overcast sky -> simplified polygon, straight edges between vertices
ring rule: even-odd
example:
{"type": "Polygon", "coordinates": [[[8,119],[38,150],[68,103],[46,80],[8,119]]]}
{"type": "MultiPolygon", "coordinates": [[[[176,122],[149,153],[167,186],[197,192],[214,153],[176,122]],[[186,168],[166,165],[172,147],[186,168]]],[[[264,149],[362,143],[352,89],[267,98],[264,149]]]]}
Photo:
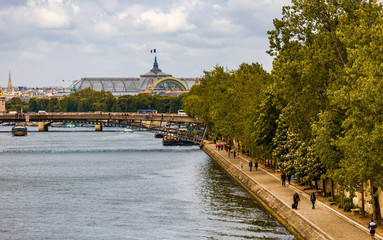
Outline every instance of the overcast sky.
{"type": "Polygon", "coordinates": [[[216,64],[232,69],[237,69],[242,62],[248,63],[257,62],[261,63],[267,71],[271,70],[272,58],[265,53],[269,45],[266,31],[273,29],[273,18],[280,18],[282,6],[290,4],[290,0],[0,0],[0,86],[6,87],[8,83],[8,72],[11,71],[13,86],[43,87],[48,86],[69,86],[72,80],[77,80],[83,77],[138,77],[152,68],[154,56],[149,50],[156,49],[160,69],[176,77],[201,77],[204,70],[212,70],[216,64]]]}

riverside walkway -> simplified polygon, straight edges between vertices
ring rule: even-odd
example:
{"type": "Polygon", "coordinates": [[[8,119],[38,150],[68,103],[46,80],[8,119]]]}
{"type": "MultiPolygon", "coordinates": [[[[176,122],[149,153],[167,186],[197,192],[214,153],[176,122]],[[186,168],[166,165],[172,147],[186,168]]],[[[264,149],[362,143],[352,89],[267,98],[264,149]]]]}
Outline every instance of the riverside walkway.
{"type": "MultiPolygon", "coordinates": [[[[218,157],[221,161],[225,161],[226,166],[232,165],[234,172],[239,172],[253,181],[260,187],[263,188],[263,192],[267,192],[266,195],[273,195],[274,198],[279,200],[280,203],[285,211],[291,211],[291,215],[287,219],[282,217],[283,221],[289,225],[294,221],[303,221],[303,225],[311,226],[318,234],[314,237],[308,237],[305,239],[329,239],[340,240],[344,239],[351,240],[366,240],[371,239],[367,226],[369,222],[370,217],[358,222],[352,219],[344,213],[334,209],[329,204],[324,201],[320,201],[321,198],[317,196],[317,200],[315,205],[315,209],[312,209],[312,205],[310,201],[310,195],[302,190],[303,188],[294,184],[290,185],[286,182],[286,186],[282,186],[280,176],[270,172],[260,164],[256,172],[254,168],[250,173],[248,164],[250,158],[242,156],[234,158],[232,154],[229,158],[226,151],[217,151],[214,144],[205,142],[204,149],[209,155],[218,157]],[[291,209],[293,192],[298,192],[301,200],[296,211],[291,209]],[[241,170],[240,163],[243,160],[243,171],[241,170]]],[[[383,239],[380,235],[376,234],[374,239],[383,239]]],[[[300,234],[300,229],[294,229],[300,234]]],[[[379,226],[377,230],[381,230],[382,226],[379,226]]],[[[230,173],[235,177],[236,173],[230,173]]],[[[242,183],[246,188],[246,183],[242,183]]],[[[229,173],[231,172],[226,169],[229,173]]]]}

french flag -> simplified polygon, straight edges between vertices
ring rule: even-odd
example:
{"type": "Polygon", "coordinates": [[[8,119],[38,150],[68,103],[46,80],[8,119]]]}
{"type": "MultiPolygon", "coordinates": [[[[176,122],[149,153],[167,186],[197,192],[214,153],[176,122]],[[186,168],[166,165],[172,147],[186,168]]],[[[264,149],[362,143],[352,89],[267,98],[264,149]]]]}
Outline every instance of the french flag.
{"type": "Polygon", "coordinates": [[[150,50],[151,53],[156,53],[156,49],[151,49],[153,50],[150,50]]]}

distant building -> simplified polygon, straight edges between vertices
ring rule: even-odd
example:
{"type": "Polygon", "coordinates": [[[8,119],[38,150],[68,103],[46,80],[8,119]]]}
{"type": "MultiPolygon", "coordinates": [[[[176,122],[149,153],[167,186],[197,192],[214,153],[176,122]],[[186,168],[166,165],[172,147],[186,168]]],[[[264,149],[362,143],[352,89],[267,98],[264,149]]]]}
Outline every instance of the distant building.
{"type": "Polygon", "coordinates": [[[79,80],[74,82],[69,88],[75,91],[87,88],[91,88],[98,91],[104,90],[105,91],[110,91],[114,96],[129,95],[135,95],[141,93],[153,94],[168,95],[177,95],[189,91],[192,86],[196,83],[198,83],[198,78],[175,78],[170,74],[164,73],[158,66],[157,58],[155,56],[153,67],[149,72],[143,74],[138,78],[131,77],[127,78],[82,78],[79,80]]]}
{"type": "Polygon", "coordinates": [[[11,81],[11,75],[9,70],[9,76],[8,83],[7,92],[9,93],[13,92],[13,89],[11,81]]]}
{"type": "Polygon", "coordinates": [[[0,92],[0,113],[3,113],[7,111],[6,108],[5,102],[5,98],[2,89],[0,92]]]}

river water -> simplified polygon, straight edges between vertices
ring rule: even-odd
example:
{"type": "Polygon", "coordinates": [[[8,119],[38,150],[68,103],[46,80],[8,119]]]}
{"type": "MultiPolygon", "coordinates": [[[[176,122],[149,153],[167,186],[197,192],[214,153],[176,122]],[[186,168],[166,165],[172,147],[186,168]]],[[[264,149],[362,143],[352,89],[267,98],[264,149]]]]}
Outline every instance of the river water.
{"type": "Polygon", "coordinates": [[[34,127],[28,127],[29,133],[24,137],[12,137],[9,127],[2,126],[0,130],[0,239],[163,239],[296,239],[269,214],[242,188],[197,146],[163,147],[160,139],[154,139],[153,133],[145,132],[123,133],[121,129],[107,129],[103,132],[94,132],[94,128],[54,129],[41,133],[34,127]]]}

